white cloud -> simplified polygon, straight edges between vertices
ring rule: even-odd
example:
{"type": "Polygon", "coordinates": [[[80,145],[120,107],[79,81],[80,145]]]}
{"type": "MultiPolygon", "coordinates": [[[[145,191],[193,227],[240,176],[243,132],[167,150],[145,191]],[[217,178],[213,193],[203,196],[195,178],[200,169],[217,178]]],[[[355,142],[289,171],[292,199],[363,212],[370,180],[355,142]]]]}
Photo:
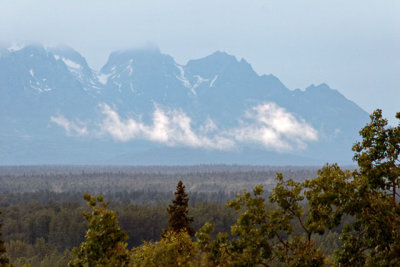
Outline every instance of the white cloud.
{"type": "MultiPolygon", "coordinates": [[[[235,145],[234,141],[228,138],[222,136],[216,135],[210,137],[202,134],[196,133],[191,126],[191,118],[186,115],[183,111],[177,110],[164,110],[157,105],[153,114],[153,124],[147,125],[140,121],[130,118],[123,120],[116,111],[106,104],[101,104],[100,107],[105,117],[100,126],[103,133],[111,135],[115,139],[121,141],[126,141],[134,139],[143,139],[156,142],[163,143],[170,146],[183,145],[190,147],[223,150],[232,149],[235,145]]],[[[209,127],[207,124],[205,127],[209,127]]]]}
{"type": "Polygon", "coordinates": [[[217,131],[218,129],[218,128],[215,123],[211,118],[207,118],[207,119],[204,124],[205,125],[200,126],[200,131],[205,134],[217,131]]]}
{"type": "MultiPolygon", "coordinates": [[[[141,119],[129,118],[121,118],[117,111],[105,103],[99,105],[101,111],[104,116],[103,120],[98,124],[99,128],[94,132],[110,136],[117,141],[126,142],[131,140],[140,139],[161,143],[170,146],[177,146],[177,145],[214,150],[230,150],[236,148],[239,143],[256,143],[267,149],[279,151],[286,151],[296,149],[305,149],[308,142],[316,141],[318,137],[317,131],[302,119],[298,119],[292,114],[273,103],[260,104],[245,112],[244,116],[238,127],[220,130],[212,119],[208,118],[197,130],[193,129],[191,118],[181,110],[163,108],[157,104],[152,115],[152,123],[146,125],[141,119]]],[[[86,135],[90,133],[85,125],[72,122],[61,116],[51,117],[52,121],[65,129],[68,135],[86,135]]]]}
{"type": "Polygon", "coordinates": [[[55,117],[54,116],[50,117],[51,121],[62,127],[66,132],[66,134],[72,136],[72,135],[81,136],[88,135],[88,131],[87,127],[83,123],[79,122],[78,123],[72,122],[67,119],[63,116],[59,115],[55,117]]]}
{"type": "Polygon", "coordinates": [[[314,141],[318,139],[317,131],[311,126],[303,120],[296,119],[294,115],[288,112],[274,103],[265,103],[254,107],[245,113],[245,117],[246,121],[242,122],[241,126],[233,130],[232,133],[235,139],[241,142],[255,142],[260,144],[267,148],[273,149],[279,151],[291,150],[295,148],[304,149],[306,146],[307,142],[314,141]]]}

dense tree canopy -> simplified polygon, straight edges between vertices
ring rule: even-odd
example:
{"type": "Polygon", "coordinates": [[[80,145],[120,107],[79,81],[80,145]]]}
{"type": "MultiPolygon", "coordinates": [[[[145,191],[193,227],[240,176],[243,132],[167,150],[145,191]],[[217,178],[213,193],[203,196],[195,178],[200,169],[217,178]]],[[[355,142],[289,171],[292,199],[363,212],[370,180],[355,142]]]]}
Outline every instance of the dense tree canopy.
{"type": "Polygon", "coordinates": [[[1,216],[2,212],[0,210],[0,266],[4,266],[5,267],[10,266],[10,262],[8,257],[6,253],[6,248],[4,242],[4,240],[2,238],[2,229],[1,216]]]}
{"type": "Polygon", "coordinates": [[[69,263],[69,266],[129,266],[130,256],[126,248],[127,246],[126,240],[128,239],[128,235],[120,229],[115,212],[107,209],[108,204],[103,201],[103,196],[98,196],[97,198],[85,193],[84,198],[91,209],[91,212],[84,212],[84,216],[88,223],[88,229],[86,232],[86,240],[77,248],[73,251],[77,256],[77,258],[69,263]]]}

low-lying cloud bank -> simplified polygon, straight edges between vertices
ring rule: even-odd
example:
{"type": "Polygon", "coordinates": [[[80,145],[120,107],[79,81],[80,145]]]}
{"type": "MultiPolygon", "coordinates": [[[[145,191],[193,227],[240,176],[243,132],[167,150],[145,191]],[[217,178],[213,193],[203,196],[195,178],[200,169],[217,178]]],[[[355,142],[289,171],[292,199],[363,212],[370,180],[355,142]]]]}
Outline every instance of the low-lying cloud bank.
{"type": "Polygon", "coordinates": [[[274,103],[266,103],[254,107],[250,110],[246,111],[245,116],[246,122],[242,122],[241,126],[233,130],[233,135],[236,140],[242,142],[253,142],[261,144],[266,148],[271,148],[278,151],[285,151],[295,149],[293,148],[305,149],[307,145],[307,142],[314,141],[318,139],[317,131],[311,126],[303,120],[296,119],[294,115],[288,112],[274,103]]]}
{"type": "Polygon", "coordinates": [[[62,115],[57,115],[59,116],[52,116],[50,119],[52,122],[60,126],[65,130],[67,135],[70,136],[84,136],[89,134],[87,127],[84,123],[77,121],[79,122],[73,122],[67,119],[62,115]]]}
{"type": "Polygon", "coordinates": [[[100,125],[102,132],[110,135],[115,139],[121,141],[127,141],[135,139],[143,139],[156,142],[163,143],[169,146],[184,145],[190,147],[223,150],[231,149],[235,145],[233,141],[223,136],[215,135],[210,137],[200,133],[196,133],[191,126],[191,118],[186,115],[183,111],[177,110],[164,110],[157,106],[153,114],[153,125],[146,125],[140,121],[131,118],[124,120],[121,119],[118,113],[109,106],[105,104],[101,104],[100,106],[105,117],[100,125]]]}
{"type": "Polygon", "coordinates": [[[184,146],[214,150],[231,150],[237,148],[240,143],[253,143],[261,145],[265,148],[280,151],[286,151],[296,149],[306,149],[307,142],[318,141],[318,133],[313,127],[303,120],[299,119],[274,103],[266,103],[255,106],[246,112],[237,127],[229,129],[220,130],[214,122],[210,119],[197,129],[193,129],[191,118],[181,110],[162,108],[156,104],[152,119],[152,124],[145,124],[139,119],[129,118],[123,119],[116,110],[103,102],[99,107],[104,117],[95,131],[89,131],[87,125],[79,121],[75,122],[67,120],[63,115],[51,117],[51,121],[65,129],[67,135],[85,136],[96,133],[102,136],[109,136],[118,141],[125,142],[138,139],[161,143],[170,146],[184,146]]]}

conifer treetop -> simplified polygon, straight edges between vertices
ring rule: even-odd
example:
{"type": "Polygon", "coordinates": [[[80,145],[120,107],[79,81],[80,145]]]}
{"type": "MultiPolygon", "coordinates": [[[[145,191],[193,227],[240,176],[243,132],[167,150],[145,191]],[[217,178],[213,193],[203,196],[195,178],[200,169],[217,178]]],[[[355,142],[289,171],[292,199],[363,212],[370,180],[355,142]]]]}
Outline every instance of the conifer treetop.
{"type": "Polygon", "coordinates": [[[192,216],[189,216],[188,204],[189,200],[188,195],[185,191],[185,187],[181,181],[179,181],[176,188],[176,192],[174,193],[175,197],[172,202],[167,209],[167,211],[170,216],[168,220],[168,230],[176,232],[179,232],[183,230],[187,231],[190,236],[194,236],[195,231],[190,225],[194,220],[192,216]]]}

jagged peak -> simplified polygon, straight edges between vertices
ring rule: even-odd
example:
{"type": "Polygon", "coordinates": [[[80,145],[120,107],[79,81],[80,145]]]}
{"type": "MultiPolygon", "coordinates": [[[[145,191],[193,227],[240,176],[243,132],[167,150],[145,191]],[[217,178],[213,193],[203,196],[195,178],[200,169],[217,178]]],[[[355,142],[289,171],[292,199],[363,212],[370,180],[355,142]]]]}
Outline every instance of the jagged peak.
{"type": "Polygon", "coordinates": [[[264,79],[268,79],[278,81],[276,82],[281,82],[279,78],[272,74],[264,74],[260,76],[264,78],[264,79]]]}
{"type": "Polygon", "coordinates": [[[218,50],[213,53],[209,55],[202,58],[197,59],[189,60],[187,64],[188,65],[192,64],[196,62],[200,62],[204,61],[206,62],[210,61],[212,62],[229,63],[237,63],[238,61],[235,56],[229,54],[223,51],[218,50]]]}
{"type": "Polygon", "coordinates": [[[12,44],[6,48],[9,52],[15,52],[25,48],[26,46],[26,44],[24,43],[14,43],[12,44]]]}
{"type": "Polygon", "coordinates": [[[268,83],[269,84],[274,86],[271,87],[275,88],[279,88],[280,90],[289,91],[289,90],[282,82],[279,78],[272,74],[263,74],[262,76],[261,74],[261,79],[262,79],[268,83]]]}
{"type": "Polygon", "coordinates": [[[70,47],[66,45],[58,45],[54,46],[51,46],[47,47],[47,51],[53,54],[54,54],[55,58],[57,58],[62,57],[62,58],[70,60],[77,63],[81,65],[85,68],[89,68],[89,67],[85,58],[77,51],[70,47]]]}
{"type": "Polygon", "coordinates": [[[13,42],[13,43],[6,45],[8,44],[4,44],[0,45],[1,48],[6,50],[11,53],[13,53],[21,51],[31,50],[35,50],[43,52],[43,51],[48,52],[54,47],[56,47],[54,45],[50,45],[41,43],[31,42],[13,42]]]}
{"type": "Polygon", "coordinates": [[[75,53],[80,54],[76,50],[69,46],[64,44],[59,44],[55,45],[47,45],[43,46],[45,47],[47,51],[54,51],[66,53],[75,53]]]}
{"type": "Polygon", "coordinates": [[[306,88],[304,92],[307,94],[315,94],[320,95],[322,94],[331,97],[335,96],[336,97],[345,98],[345,96],[335,89],[332,89],[329,85],[325,83],[322,83],[318,85],[312,84],[308,87],[306,88]]]}
{"type": "Polygon", "coordinates": [[[228,69],[234,70],[254,76],[258,76],[249,63],[243,58],[239,60],[234,56],[227,53],[219,50],[205,57],[188,61],[185,67],[188,71],[194,74],[199,74],[205,77],[211,78],[216,75],[220,75],[228,69]]]}
{"type": "Polygon", "coordinates": [[[331,88],[330,89],[329,85],[326,84],[326,83],[322,83],[318,85],[312,84],[304,90],[307,90],[305,91],[310,90],[335,90],[331,88]]]}
{"type": "Polygon", "coordinates": [[[174,59],[169,55],[163,54],[157,46],[147,46],[143,48],[136,48],[120,50],[112,52],[109,57],[106,63],[102,68],[101,71],[103,71],[109,67],[116,65],[125,64],[129,62],[138,63],[136,62],[150,63],[156,61],[168,61],[173,64],[175,64],[174,59]]]}
{"type": "Polygon", "coordinates": [[[43,54],[52,55],[61,54],[66,57],[73,59],[82,63],[86,62],[85,58],[78,52],[72,48],[68,46],[64,45],[50,45],[38,43],[14,43],[11,45],[5,46],[3,45],[1,50],[6,51],[10,54],[18,53],[19,54],[29,54],[30,57],[33,54],[43,54]]]}
{"type": "Polygon", "coordinates": [[[40,53],[47,53],[47,51],[44,45],[43,44],[39,44],[33,43],[31,44],[26,44],[18,46],[19,45],[15,45],[8,47],[8,51],[11,53],[19,53],[27,51],[36,51],[40,53]]]}
{"type": "Polygon", "coordinates": [[[154,45],[150,46],[148,46],[136,48],[130,48],[114,51],[110,54],[110,57],[129,56],[146,55],[153,55],[162,54],[158,46],[154,45]]]}

